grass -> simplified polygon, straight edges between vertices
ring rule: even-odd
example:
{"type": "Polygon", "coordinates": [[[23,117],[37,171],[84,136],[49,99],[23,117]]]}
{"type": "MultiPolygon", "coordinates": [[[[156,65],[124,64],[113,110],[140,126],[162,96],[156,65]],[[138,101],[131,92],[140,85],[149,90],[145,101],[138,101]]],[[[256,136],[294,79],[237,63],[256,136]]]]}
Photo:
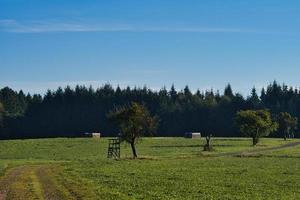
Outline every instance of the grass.
{"type": "MultiPolygon", "coordinates": [[[[137,147],[140,159],[134,160],[130,159],[131,155],[130,146],[125,144],[121,146],[122,158],[118,161],[105,158],[108,144],[107,139],[79,138],[59,138],[56,139],[16,140],[8,141],[0,141],[0,175],[4,181],[15,170],[21,166],[21,170],[15,180],[11,180],[10,187],[12,194],[25,194],[30,199],[142,199],[300,199],[300,145],[294,147],[264,151],[269,148],[300,141],[296,139],[287,141],[280,139],[262,139],[257,147],[251,147],[251,139],[237,138],[217,138],[213,140],[214,152],[203,152],[202,147],[204,140],[177,138],[145,138],[137,147]],[[241,157],[237,156],[236,152],[251,152],[258,149],[262,150],[241,157]]],[[[7,195],[7,199],[19,199],[15,196],[7,195]]]]}

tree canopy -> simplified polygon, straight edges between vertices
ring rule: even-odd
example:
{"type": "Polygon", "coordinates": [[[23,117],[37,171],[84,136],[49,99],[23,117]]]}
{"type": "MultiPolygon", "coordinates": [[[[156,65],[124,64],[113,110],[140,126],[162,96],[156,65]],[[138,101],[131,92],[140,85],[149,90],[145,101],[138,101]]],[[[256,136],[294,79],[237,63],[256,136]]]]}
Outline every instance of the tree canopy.
{"type": "Polygon", "coordinates": [[[297,128],[298,123],[298,119],[296,117],[292,117],[289,113],[285,112],[281,112],[278,117],[278,126],[279,124],[278,132],[280,136],[281,137],[282,137],[286,140],[287,137],[291,137],[290,136],[291,133],[292,135],[297,128]]]}
{"type": "Polygon", "coordinates": [[[238,126],[241,133],[246,136],[252,137],[253,141],[253,145],[256,145],[258,142],[260,137],[267,136],[271,133],[271,132],[276,131],[278,124],[271,119],[271,115],[269,111],[265,110],[244,110],[246,111],[241,111],[237,112],[236,118],[236,122],[238,126]]]}
{"type": "Polygon", "coordinates": [[[135,146],[140,137],[147,135],[150,136],[154,133],[157,127],[158,121],[158,117],[152,117],[150,113],[146,107],[135,102],[132,102],[130,106],[124,106],[117,108],[113,110],[108,114],[108,118],[116,122],[119,128],[120,132],[119,138],[123,141],[127,141],[131,146],[134,159],[137,157],[137,154],[135,146]]]}

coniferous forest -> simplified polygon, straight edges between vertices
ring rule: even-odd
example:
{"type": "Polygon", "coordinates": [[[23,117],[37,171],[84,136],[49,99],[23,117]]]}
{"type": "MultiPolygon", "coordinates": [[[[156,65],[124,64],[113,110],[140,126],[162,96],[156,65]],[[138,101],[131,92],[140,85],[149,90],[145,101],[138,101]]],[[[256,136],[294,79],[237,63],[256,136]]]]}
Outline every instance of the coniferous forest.
{"type": "MultiPolygon", "coordinates": [[[[237,111],[249,109],[269,109],[274,118],[281,112],[287,112],[296,117],[300,118],[300,90],[275,82],[262,89],[259,93],[253,88],[250,96],[245,97],[238,93],[234,93],[229,83],[222,93],[215,91],[200,91],[192,92],[187,85],[183,90],[176,90],[173,85],[170,89],[163,88],[158,91],[154,91],[147,88],[129,88],[121,89],[120,87],[114,88],[108,84],[96,89],[89,87],[82,86],[60,88],[55,91],[48,90],[45,95],[35,94],[25,94],[21,91],[15,91],[7,87],[0,89],[0,139],[17,138],[69,137],[74,137],[83,136],[85,132],[100,132],[105,136],[114,136],[118,134],[116,126],[107,119],[107,113],[117,106],[129,104],[131,102],[138,102],[143,104],[149,109],[151,113],[158,116],[160,121],[156,136],[183,136],[184,132],[191,131],[199,131],[205,135],[210,134],[221,137],[234,136],[236,137],[241,135],[235,125],[234,120],[237,111]]],[[[299,133],[295,133],[295,137],[300,137],[299,133]]],[[[276,136],[276,132],[272,136],[276,136]]]]}

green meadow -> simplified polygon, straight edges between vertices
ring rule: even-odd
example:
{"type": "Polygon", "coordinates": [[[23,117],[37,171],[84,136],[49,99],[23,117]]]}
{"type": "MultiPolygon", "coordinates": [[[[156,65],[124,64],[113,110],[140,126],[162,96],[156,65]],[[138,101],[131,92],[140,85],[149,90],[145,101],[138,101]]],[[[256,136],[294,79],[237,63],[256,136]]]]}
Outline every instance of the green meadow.
{"type": "Polygon", "coordinates": [[[263,138],[256,147],[252,147],[251,139],[245,138],[214,138],[212,143],[214,148],[213,152],[203,152],[204,139],[164,138],[145,138],[137,145],[138,159],[132,160],[130,145],[121,144],[121,160],[106,159],[108,142],[106,138],[97,139],[91,138],[59,138],[52,139],[12,140],[0,141],[0,199],[148,199],[300,199],[300,139],[294,139],[290,140],[263,138]]]}

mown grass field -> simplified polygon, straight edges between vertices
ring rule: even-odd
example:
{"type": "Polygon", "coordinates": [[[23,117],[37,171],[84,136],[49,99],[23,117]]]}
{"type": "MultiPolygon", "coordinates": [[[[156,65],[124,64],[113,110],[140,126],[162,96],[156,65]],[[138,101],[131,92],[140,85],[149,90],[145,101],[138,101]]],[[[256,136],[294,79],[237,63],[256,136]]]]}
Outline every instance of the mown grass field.
{"type": "Polygon", "coordinates": [[[165,138],[145,138],[137,147],[139,159],[135,160],[131,159],[130,145],[123,144],[121,148],[122,159],[118,160],[107,159],[106,156],[108,143],[107,139],[79,138],[68,139],[63,137],[56,139],[17,140],[5,141],[0,141],[0,200],[5,199],[300,199],[300,144],[290,146],[286,144],[299,144],[300,140],[295,139],[286,141],[279,139],[262,139],[258,146],[251,147],[251,139],[237,138],[223,138],[213,139],[214,152],[202,152],[203,139],[165,138]]]}

